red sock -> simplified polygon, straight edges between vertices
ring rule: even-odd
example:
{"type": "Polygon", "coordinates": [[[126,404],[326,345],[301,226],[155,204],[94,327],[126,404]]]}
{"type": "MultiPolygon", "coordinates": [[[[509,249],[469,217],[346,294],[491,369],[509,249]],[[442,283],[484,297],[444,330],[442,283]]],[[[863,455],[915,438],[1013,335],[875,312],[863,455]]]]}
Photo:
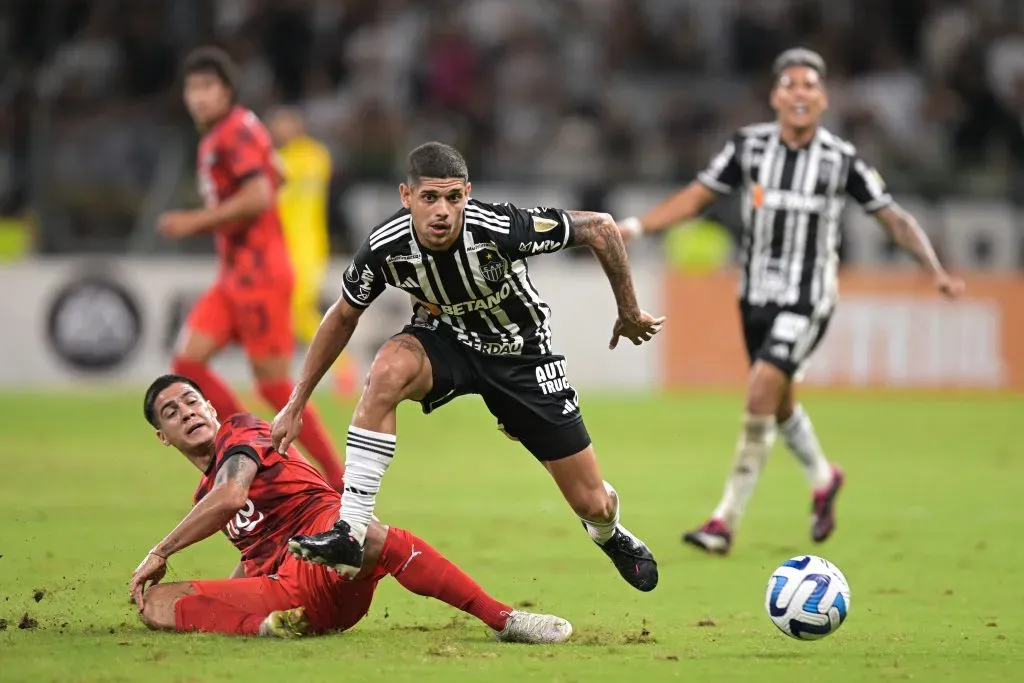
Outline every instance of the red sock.
{"type": "MultiPolygon", "coordinates": [[[[302,416],[303,426],[298,440],[308,454],[320,465],[325,478],[332,487],[339,491],[343,489],[343,470],[336,452],[318,415],[314,408],[307,404],[302,416]]],[[[285,380],[274,382],[260,382],[258,386],[260,394],[275,410],[279,410],[286,404],[293,388],[292,381],[285,380]]]]}
{"type": "Polygon", "coordinates": [[[250,613],[208,596],[200,595],[190,595],[177,600],[175,604],[175,629],[180,632],[195,631],[215,633],[245,635],[258,635],[259,627],[265,616],[250,613]]]}
{"type": "Polygon", "coordinates": [[[180,358],[175,356],[172,361],[172,372],[191,378],[198,385],[204,395],[213,405],[221,421],[225,420],[236,413],[243,412],[244,408],[232,391],[222,378],[205,364],[180,358]]]}
{"type": "Polygon", "coordinates": [[[494,630],[502,630],[505,626],[512,607],[499,602],[487,594],[475,581],[456,565],[424,541],[406,530],[390,527],[378,564],[396,579],[404,587],[415,594],[435,598],[474,616],[494,630]]]}

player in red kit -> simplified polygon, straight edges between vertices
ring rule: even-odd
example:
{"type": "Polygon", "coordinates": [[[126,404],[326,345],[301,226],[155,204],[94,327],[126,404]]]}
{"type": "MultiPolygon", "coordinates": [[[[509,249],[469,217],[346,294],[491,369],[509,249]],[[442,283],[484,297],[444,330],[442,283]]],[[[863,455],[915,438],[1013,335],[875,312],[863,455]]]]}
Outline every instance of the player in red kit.
{"type": "Polygon", "coordinates": [[[441,600],[476,617],[493,629],[499,641],[541,643],[563,642],[572,632],[568,622],[557,617],[516,611],[491,597],[464,572],[422,540],[407,531],[373,523],[363,566],[354,579],[346,580],[332,570],[296,559],[286,551],[287,538],[330,526],[336,518],[341,495],[293,448],[281,454],[272,447],[269,425],[251,414],[239,412],[220,425],[214,409],[191,378],[166,374],[154,381],[145,394],[144,412],[163,444],[174,446],[203,473],[191,512],[146,556],[133,575],[130,592],[144,622],[156,629],[286,637],[352,628],[368,611],[377,582],[386,575],[394,576],[408,591],[441,600]],[[229,579],[161,584],[168,556],[221,530],[240,552],[241,562],[229,579]]]}
{"type": "MultiPolygon", "coordinates": [[[[291,303],[294,277],[278,212],[276,193],[284,180],[268,132],[254,113],[235,102],[235,68],[229,57],[217,48],[200,48],[189,55],[184,64],[184,101],[202,137],[197,154],[197,178],[205,209],[167,212],[160,217],[159,230],[165,238],[176,239],[213,232],[220,264],[216,283],[197,301],[187,320],[185,333],[172,361],[172,371],[195,378],[221,416],[227,417],[244,409],[225,381],[209,368],[209,361],[228,344],[239,343],[248,355],[260,395],[277,411],[285,405],[293,388],[290,374],[294,343],[291,303]]],[[[330,484],[340,489],[343,471],[328,435],[314,409],[303,414],[304,430],[300,444],[321,467],[330,484]]]]}

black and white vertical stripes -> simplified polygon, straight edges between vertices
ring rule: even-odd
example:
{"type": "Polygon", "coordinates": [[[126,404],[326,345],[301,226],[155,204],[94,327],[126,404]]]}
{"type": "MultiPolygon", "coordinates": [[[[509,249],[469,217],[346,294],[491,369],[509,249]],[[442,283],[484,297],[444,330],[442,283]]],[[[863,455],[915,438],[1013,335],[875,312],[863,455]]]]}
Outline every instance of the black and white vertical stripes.
{"type": "Polygon", "coordinates": [[[409,211],[402,210],[372,230],[343,279],[344,299],[357,308],[366,308],[388,285],[403,289],[420,302],[420,307],[465,345],[490,355],[546,354],[552,352],[551,312],[531,281],[526,259],[531,255],[555,252],[571,244],[572,222],[565,210],[541,208],[526,210],[507,204],[488,204],[470,199],[465,206],[462,231],[453,247],[441,253],[425,249],[416,237],[409,211]]]}
{"type": "Polygon", "coordinates": [[[893,202],[879,174],[859,157],[852,145],[821,127],[810,143],[800,148],[789,148],[781,139],[777,123],[751,125],[737,132],[697,178],[712,191],[725,194],[742,187],[741,208],[743,223],[741,297],[753,305],[805,306],[824,313],[833,307],[837,293],[838,251],[840,236],[840,219],[848,195],[856,199],[866,211],[874,212],[893,202]]]}

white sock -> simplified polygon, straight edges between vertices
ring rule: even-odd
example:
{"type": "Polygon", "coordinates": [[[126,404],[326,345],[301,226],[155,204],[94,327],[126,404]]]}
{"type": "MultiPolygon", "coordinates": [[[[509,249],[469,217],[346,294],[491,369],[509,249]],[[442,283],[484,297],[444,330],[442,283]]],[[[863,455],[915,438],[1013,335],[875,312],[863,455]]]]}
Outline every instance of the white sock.
{"type": "Polygon", "coordinates": [[[801,406],[797,405],[794,412],[790,418],[780,425],[780,431],[788,448],[800,463],[811,486],[815,490],[823,489],[831,484],[833,475],[831,466],[824,454],[809,417],[804,411],[801,406]]]}
{"type": "Polygon", "coordinates": [[[713,518],[722,520],[731,530],[735,529],[754,491],[759,475],[765,464],[775,440],[776,428],[774,416],[759,416],[747,415],[744,420],[744,426],[737,446],[735,459],[732,471],[726,483],[722,499],[713,513],[713,518]]]}
{"type": "Polygon", "coordinates": [[[350,426],[347,439],[344,481],[340,518],[350,524],[353,535],[362,542],[373,517],[375,502],[382,478],[393,458],[396,445],[396,435],[381,433],[350,426]]]}
{"type": "Polygon", "coordinates": [[[591,538],[600,545],[604,544],[613,536],[620,519],[620,507],[618,495],[614,488],[607,481],[603,481],[605,489],[612,498],[615,504],[615,512],[613,518],[609,521],[596,521],[580,518],[583,522],[591,538]]]}

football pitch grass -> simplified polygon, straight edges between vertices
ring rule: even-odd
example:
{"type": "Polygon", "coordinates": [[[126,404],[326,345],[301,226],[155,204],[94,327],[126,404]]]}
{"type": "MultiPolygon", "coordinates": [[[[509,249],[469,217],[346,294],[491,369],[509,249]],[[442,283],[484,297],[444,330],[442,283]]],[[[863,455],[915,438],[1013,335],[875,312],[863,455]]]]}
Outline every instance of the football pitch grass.
{"type": "MultiPolygon", "coordinates": [[[[566,616],[576,628],[570,644],[547,647],[496,644],[483,626],[441,603],[408,594],[392,578],[382,581],[370,614],[349,633],[294,641],[148,632],[128,604],[127,585],[132,569],[188,509],[199,475],[180,455],[159,445],[141,416],[139,395],[0,395],[0,619],[0,681],[510,681],[853,681],[1019,681],[1024,659],[1023,453],[1019,438],[1024,402],[1019,397],[811,394],[804,400],[827,451],[848,473],[835,537],[822,547],[808,542],[809,496],[801,471],[781,445],[776,447],[729,558],[706,557],[679,543],[679,531],[702,521],[719,497],[739,422],[739,395],[624,397],[584,395],[583,407],[607,478],[617,486],[624,504],[624,523],[648,543],[659,560],[662,581],[654,593],[642,594],[626,585],[584,533],[543,470],[518,446],[500,435],[479,401],[467,397],[426,418],[412,405],[401,410],[398,454],[377,503],[383,521],[413,530],[470,572],[492,595],[517,606],[566,616]],[[803,553],[820,554],[841,567],[851,583],[851,614],[839,632],[819,642],[795,642],[777,631],[764,612],[765,583],[777,563],[803,553]]],[[[167,581],[227,576],[237,556],[221,534],[172,558],[167,581]]],[[[342,443],[351,407],[319,399],[335,438],[342,443]]]]}

